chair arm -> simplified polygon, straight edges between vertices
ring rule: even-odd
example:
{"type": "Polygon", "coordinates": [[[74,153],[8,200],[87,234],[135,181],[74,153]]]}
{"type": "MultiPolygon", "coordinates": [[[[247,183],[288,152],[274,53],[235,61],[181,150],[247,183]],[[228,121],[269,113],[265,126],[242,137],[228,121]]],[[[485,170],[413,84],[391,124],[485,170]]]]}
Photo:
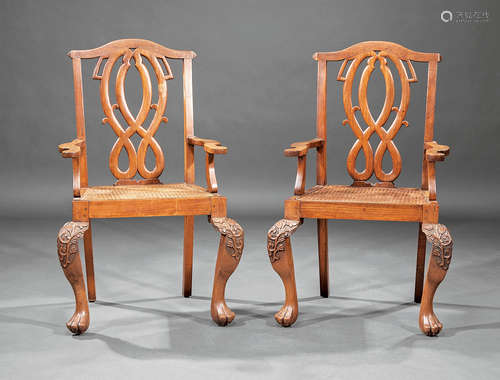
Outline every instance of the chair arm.
{"type": "Polygon", "coordinates": [[[73,197],[80,197],[80,162],[81,148],[83,143],[84,145],[84,140],[80,139],[74,139],[72,142],[65,143],[58,145],[58,149],[61,154],[63,158],[72,158],[73,176],[73,197]]]}
{"type": "Polygon", "coordinates": [[[195,145],[202,146],[207,153],[214,154],[227,154],[228,148],[221,145],[221,143],[216,140],[209,139],[205,139],[194,136],[187,136],[187,143],[191,145],[195,145]]]}
{"type": "Polygon", "coordinates": [[[296,142],[291,144],[291,147],[284,150],[284,155],[288,157],[301,156],[306,155],[309,149],[314,148],[321,148],[324,144],[324,139],[319,138],[315,138],[310,140],[301,142],[296,142]]]}
{"type": "Polygon", "coordinates": [[[324,139],[319,138],[315,138],[310,140],[301,142],[296,142],[291,144],[291,147],[284,150],[284,155],[288,157],[292,157],[297,156],[298,159],[296,180],[294,188],[294,195],[301,195],[305,192],[306,172],[306,159],[308,151],[313,148],[320,149],[324,148],[324,139]]]}
{"type": "Polygon", "coordinates": [[[450,150],[449,146],[438,144],[435,140],[430,142],[425,142],[424,146],[425,152],[425,159],[430,162],[440,161],[444,161],[445,157],[449,155],[450,150]]]}
{"type": "Polygon", "coordinates": [[[189,145],[193,146],[197,145],[203,147],[206,153],[206,167],[205,165],[206,172],[207,190],[212,193],[217,193],[218,189],[217,181],[215,171],[214,158],[214,154],[227,154],[228,148],[221,145],[221,143],[215,140],[209,139],[205,139],[194,136],[187,136],[186,140],[189,145]]]}
{"type": "Polygon", "coordinates": [[[73,141],[65,143],[58,145],[58,149],[61,154],[62,158],[77,158],[80,156],[81,150],[81,145],[83,144],[83,140],[79,139],[74,139],[73,141]]]}
{"type": "Polygon", "coordinates": [[[438,161],[444,161],[445,157],[449,155],[450,149],[447,145],[441,145],[434,141],[424,142],[424,166],[426,169],[427,175],[426,182],[426,186],[429,192],[429,200],[434,201],[437,199],[436,192],[435,163],[438,161]]]}

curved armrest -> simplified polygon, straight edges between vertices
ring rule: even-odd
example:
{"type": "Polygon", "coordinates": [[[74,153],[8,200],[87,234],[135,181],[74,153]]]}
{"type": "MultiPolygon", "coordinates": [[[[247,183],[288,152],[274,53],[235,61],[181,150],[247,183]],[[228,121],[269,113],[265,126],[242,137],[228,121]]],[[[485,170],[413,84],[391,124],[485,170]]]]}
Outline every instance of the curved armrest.
{"type": "Polygon", "coordinates": [[[74,139],[72,142],[65,143],[58,145],[58,149],[61,154],[63,158],[72,158],[73,176],[73,193],[74,197],[80,197],[80,158],[82,145],[85,141],[81,139],[74,139]]]}
{"type": "Polygon", "coordinates": [[[424,166],[427,172],[427,186],[429,193],[429,200],[434,202],[437,198],[436,193],[435,162],[438,161],[444,161],[445,157],[449,155],[450,149],[447,145],[441,145],[434,141],[424,142],[424,166]]]}
{"type": "Polygon", "coordinates": [[[450,150],[449,146],[443,145],[438,144],[435,140],[430,142],[426,142],[424,145],[425,153],[425,158],[426,160],[431,162],[440,161],[444,161],[445,157],[449,155],[450,150]]]}
{"type": "Polygon", "coordinates": [[[194,136],[187,136],[187,143],[191,145],[195,145],[202,146],[207,153],[214,154],[226,154],[229,148],[222,146],[220,142],[216,140],[209,139],[205,139],[194,136]]]}
{"type": "Polygon", "coordinates": [[[214,161],[214,154],[227,154],[228,148],[221,145],[221,143],[216,140],[209,139],[205,139],[194,136],[186,136],[187,143],[193,146],[195,145],[202,146],[206,153],[206,170],[207,190],[212,193],[216,193],[218,191],[217,178],[216,180],[214,161]]]}
{"type": "Polygon", "coordinates": [[[79,139],[74,139],[73,141],[65,143],[58,145],[58,149],[61,154],[62,158],[76,158],[80,157],[81,149],[81,145],[83,144],[83,140],[79,139]]]}
{"type": "Polygon", "coordinates": [[[324,148],[325,140],[320,138],[314,138],[308,141],[298,142],[292,143],[290,148],[284,149],[284,155],[288,157],[292,157],[297,156],[298,159],[296,180],[294,190],[294,195],[301,195],[305,192],[306,170],[306,159],[308,151],[313,148],[320,149],[324,148]]]}
{"type": "Polygon", "coordinates": [[[315,138],[310,140],[301,142],[296,142],[291,144],[291,147],[284,150],[284,156],[291,157],[298,156],[298,157],[306,155],[309,149],[314,148],[321,148],[324,144],[324,139],[319,138],[315,138]]]}

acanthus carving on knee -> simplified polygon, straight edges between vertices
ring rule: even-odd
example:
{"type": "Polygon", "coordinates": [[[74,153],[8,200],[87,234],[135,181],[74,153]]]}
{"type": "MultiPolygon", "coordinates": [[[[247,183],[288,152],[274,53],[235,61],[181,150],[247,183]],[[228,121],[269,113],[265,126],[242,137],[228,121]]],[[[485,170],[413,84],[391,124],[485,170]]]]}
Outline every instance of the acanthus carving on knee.
{"type": "Polygon", "coordinates": [[[285,250],[286,243],[286,239],[288,238],[296,231],[300,224],[300,221],[285,219],[281,219],[272,226],[268,233],[268,242],[267,246],[269,258],[272,263],[279,260],[281,252],[285,250]]]}
{"type": "Polygon", "coordinates": [[[448,270],[451,260],[452,256],[453,242],[450,234],[446,226],[441,224],[422,224],[422,230],[426,236],[428,240],[432,245],[432,255],[435,259],[440,268],[446,271],[448,270]]]}
{"type": "Polygon", "coordinates": [[[225,237],[225,245],[226,249],[236,261],[240,260],[244,246],[244,232],[241,226],[234,220],[230,218],[224,217],[210,217],[210,222],[214,227],[214,228],[218,230],[221,235],[225,237]]]}
{"type": "Polygon", "coordinates": [[[64,224],[61,228],[58,234],[57,242],[58,254],[61,265],[64,269],[65,268],[72,263],[75,254],[79,254],[78,244],[78,240],[83,238],[85,232],[89,226],[89,222],[75,222],[71,221],[64,224]]]}

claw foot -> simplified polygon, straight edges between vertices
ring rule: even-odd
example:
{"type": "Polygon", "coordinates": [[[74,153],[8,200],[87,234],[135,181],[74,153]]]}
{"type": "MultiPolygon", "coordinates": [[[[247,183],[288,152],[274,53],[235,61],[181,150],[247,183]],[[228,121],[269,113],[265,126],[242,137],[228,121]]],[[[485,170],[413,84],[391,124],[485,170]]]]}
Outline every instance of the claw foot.
{"type": "Polygon", "coordinates": [[[293,305],[287,305],[285,304],[274,316],[277,322],[284,327],[288,327],[292,325],[296,320],[298,315],[297,309],[292,306],[293,305]]]}
{"type": "Polygon", "coordinates": [[[419,319],[419,323],[421,331],[428,336],[437,336],[444,326],[442,324],[434,313],[429,314],[421,314],[419,319]]]}
{"type": "Polygon", "coordinates": [[[68,322],[66,324],[67,328],[74,334],[79,335],[83,333],[88,329],[90,320],[89,319],[89,313],[84,311],[75,311],[75,312],[68,322]]]}
{"type": "Polygon", "coordinates": [[[225,302],[221,302],[217,303],[214,303],[211,308],[211,312],[213,320],[220,326],[225,326],[232,322],[235,317],[235,313],[227,306],[225,302]]]}

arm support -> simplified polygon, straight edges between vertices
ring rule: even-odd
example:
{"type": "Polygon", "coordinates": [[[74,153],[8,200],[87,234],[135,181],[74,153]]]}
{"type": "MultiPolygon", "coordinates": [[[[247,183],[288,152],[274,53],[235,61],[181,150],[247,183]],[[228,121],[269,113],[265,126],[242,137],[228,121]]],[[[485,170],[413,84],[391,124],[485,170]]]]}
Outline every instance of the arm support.
{"type": "Polygon", "coordinates": [[[218,190],[217,182],[215,173],[214,158],[214,154],[226,154],[228,149],[227,147],[221,145],[221,143],[215,140],[208,139],[204,139],[194,136],[187,136],[187,143],[193,146],[195,145],[202,146],[206,153],[206,170],[207,190],[212,193],[216,193],[218,190]]]}
{"type": "Polygon", "coordinates": [[[297,156],[298,160],[296,181],[294,191],[294,195],[299,195],[303,194],[305,190],[306,172],[306,159],[308,151],[313,148],[319,149],[323,148],[324,144],[324,140],[320,138],[315,138],[310,140],[301,142],[292,143],[290,148],[284,150],[284,154],[288,157],[292,157],[297,156]]]}
{"type": "Polygon", "coordinates": [[[434,201],[436,200],[436,189],[435,166],[436,161],[444,161],[445,157],[449,155],[450,149],[447,145],[441,145],[434,141],[429,142],[424,142],[424,163],[426,167],[427,175],[427,185],[429,193],[429,200],[434,201]]]}
{"type": "Polygon", "coordinates": [[[74,139],[73,141],[65,143],[58,145],[58,149],[61,154],[62,158],[78,158],[80,157],[81,149],[81,145],[83,144],[83,140],[79,139],[74,139]]]}
{"type": "Polygon", "coordinates": [[[73,197],[80,197],[80,162],[81,148],[84,141],[80,139],[74,139],[72,142],[65,143],[58,145],[58,149],[61,154],[62,158],[72,158],[73,174],[73,197]]]}
{"type": "Polygon", "coordinates": [[[299,142],[292,143],[290,148],[284,150],[284,155],[288,157],[299,156],[303,156],[307,155],[308,150],[312,148],[320,148],[324,145],[324,140],[320,138],[315,138],[307,141],[299,142]]]}
{"type": "Polygon", "coordinates": [[[188,136],[187,139],[188,144],[202,146],[206,153],[213,154],[226,154],[228,149],[227,147],[221,145],[221,143],[215,140],[209,139],[205,139],[194,136],[188,136]]]}

